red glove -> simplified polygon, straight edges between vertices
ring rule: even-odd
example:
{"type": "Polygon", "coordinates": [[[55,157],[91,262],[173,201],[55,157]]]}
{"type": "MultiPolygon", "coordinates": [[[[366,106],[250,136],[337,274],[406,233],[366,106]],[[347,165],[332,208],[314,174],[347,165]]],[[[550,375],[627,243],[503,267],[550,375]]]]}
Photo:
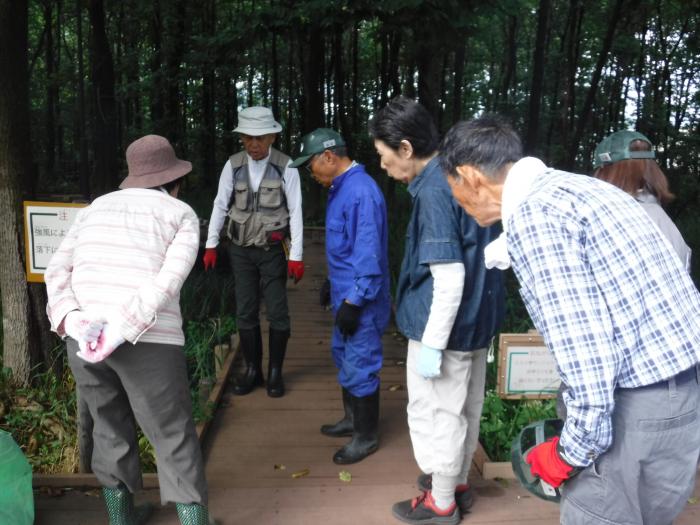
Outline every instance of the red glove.
{"type": "Polygon", "coordinates": [[[284,238],[284,233],[280,231],[274,231],[269,234],[269,242],[277,243],[282,241],[284,238]]]}
{"type": "Polygon", "coordinates": [[[304,273],[304,265],[302,261],[298,261],[288,260],[288,277],[294,279],[295,284],[299,282],[302,278],[304,273]]]}
{"type": "Polygon", "coordinates": [[[206,248],[203,258],[203,262],[205,271],[212,267],[212,269],[216,266],[217,256],[217,252],[216,248],[206,248]]]}
{"type": "Polygon", "coordinates": [[[569,478],[574,470],[573,467],[565,462],[558,453],[557,448],[559,437],[554,437],[546,442],[536,446],[531,451],[526,458],[526,462],[530,465],[532,475],[538,477],[555,488],[559,487],[563,482],[569,478]]]}

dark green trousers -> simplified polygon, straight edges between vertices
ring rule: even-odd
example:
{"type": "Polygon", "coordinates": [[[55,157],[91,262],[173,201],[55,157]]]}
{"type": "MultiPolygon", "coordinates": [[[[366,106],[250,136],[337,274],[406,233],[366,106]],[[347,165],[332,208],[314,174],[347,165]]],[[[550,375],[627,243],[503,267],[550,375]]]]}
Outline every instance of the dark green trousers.
{"type": "Polygon", "coordinates": [[[279,331],[290,332],[290,326],[286,291],[287,271],[287,262],[281,244],[273,245],[269,249],[257,247],[242,247],[232,244],[228,245],[229,258],[235,278],[235,289],[237,324],[239,329],[253,329],[260,324],[259,314],[261,294],[265,301],[267,318],[271,329],[279,331]]]}

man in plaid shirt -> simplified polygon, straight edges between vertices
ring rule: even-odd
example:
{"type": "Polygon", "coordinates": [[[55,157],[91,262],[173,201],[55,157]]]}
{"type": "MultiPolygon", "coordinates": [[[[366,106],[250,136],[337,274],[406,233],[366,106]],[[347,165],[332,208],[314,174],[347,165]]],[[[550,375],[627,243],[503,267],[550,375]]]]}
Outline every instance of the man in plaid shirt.
{"type": "Polygon", "coordinates": [[[556,487],[562,486],[561,523],[572,524],[670,523],[681,512],[694,487],[700,450],[700,294],[668,242],[633,198],[610,184],[588,177],[547,168],[538,158],[522,157],[521,139],[502,118],[489,115],[453,126],[441,144],[442,163],[456,201],[484,227],[502,219],[504,234],[485,250],[486,266],[504,269],[512,266],[520,283],[520,292],[534,323],[555,358],[565,390],[567,417],[561,436],[534,448],[526,457],[533,474],[556,487]]]}

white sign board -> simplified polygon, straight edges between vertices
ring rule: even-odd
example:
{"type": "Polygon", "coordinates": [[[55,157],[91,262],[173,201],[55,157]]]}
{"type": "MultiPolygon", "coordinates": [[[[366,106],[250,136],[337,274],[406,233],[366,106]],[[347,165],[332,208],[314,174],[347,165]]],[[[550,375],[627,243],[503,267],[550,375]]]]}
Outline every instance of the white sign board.
{"type": "Polygon", "coordinates": [[[561,381],[558,374],[554,358],[544,344],[543,339],[540,334],[500,334],[499,344],[498,391],[500,397],[508,399],[530,398],[539,399],[555,397],[561,381]]]}
{"type": "Polygon", "coordinates": [[[24,201],[26,268],[27,280],[31,282],[43,282],[43,275],[49,261],[58,248],[67,233],[79,210],[88,204],[43,202],[33,201],[24,201]]]}

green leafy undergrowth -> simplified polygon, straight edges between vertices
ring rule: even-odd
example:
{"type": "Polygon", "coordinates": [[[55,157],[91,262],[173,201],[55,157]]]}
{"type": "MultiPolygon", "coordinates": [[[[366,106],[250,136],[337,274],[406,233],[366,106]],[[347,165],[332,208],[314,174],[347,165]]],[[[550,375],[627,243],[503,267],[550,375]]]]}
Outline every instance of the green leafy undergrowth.
{"type": "Polygon", "coordinates": [[[491,390],[486,393],[480,426],[480,441],[490,459],[494,461],[509,461],[512,441],[527,424],[540,420],[556,417],[556,400],[505,400],[500,398],[495,391],[491,390]]]}
{"type": "Polygon", "coordinates": [[[4,367],[0,375],[0,428],[10,433],[23,451],[35,472],[49,473],[62,472],[77,472],[79,461],[77,442],[75,385],[72,375],[68,369],[60,378],[52,371],[35,374],[30,387],[16,387],[11,379],[11,371],[4,367]]]}

